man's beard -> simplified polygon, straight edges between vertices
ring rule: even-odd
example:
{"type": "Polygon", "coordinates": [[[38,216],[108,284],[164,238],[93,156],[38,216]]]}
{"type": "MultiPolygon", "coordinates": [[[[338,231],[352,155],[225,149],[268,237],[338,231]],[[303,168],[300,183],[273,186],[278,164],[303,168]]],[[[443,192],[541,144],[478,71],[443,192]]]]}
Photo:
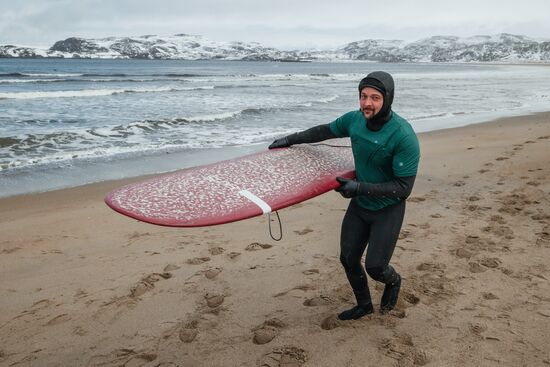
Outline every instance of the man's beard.
{"type": "Polygon", "coordinates": [[[360,110],[365,118],[371,118],[374,117],[375,113],[373,112],[376,110],[368,108],[364,108],[360,110]],[[369,116],[367,117],[367,112],[369,116]]]}

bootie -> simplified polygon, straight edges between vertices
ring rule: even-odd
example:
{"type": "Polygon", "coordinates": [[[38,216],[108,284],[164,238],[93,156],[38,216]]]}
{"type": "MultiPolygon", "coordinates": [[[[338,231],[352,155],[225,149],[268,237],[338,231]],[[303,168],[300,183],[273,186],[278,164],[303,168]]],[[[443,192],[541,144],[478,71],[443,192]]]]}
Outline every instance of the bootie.
{"type": "Polygon", "coordinates": [[[339,314],[338,317],[341,320],[356,320],[368,314],[369,314],[373,313],[374,309],[372,303],[367,303],[369,304],[362,305],[358,305],[350,309],[344,311],[339,314]]]}
{"type": "Polygon", "coordinates": [[[385,288],[382,296],[380,308],[382,312],[386,312],[392,310],[396,306],[400,289],[401,282],[401,278],[399,274],[397,274],[397,279],[393,282],[385,285],[385,288]]]}

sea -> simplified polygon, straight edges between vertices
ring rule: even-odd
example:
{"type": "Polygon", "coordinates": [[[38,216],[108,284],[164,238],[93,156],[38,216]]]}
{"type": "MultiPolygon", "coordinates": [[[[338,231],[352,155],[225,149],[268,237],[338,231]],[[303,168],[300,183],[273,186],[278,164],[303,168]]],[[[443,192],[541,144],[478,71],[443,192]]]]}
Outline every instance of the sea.
{"type": "Polygon", "coordinates": [[[383,70],[393,74],[396,86],[393,110],[408,119],[417,132],[455,127],[491,120],[502,116],[523,115],[550,109],[550,67],[542,65],[404,63],[340,62],[278,62],[146,60],[60,59],[0,59],[0,197],[4,197],[76,186],[88,183],[170,171],[232,158],[264,149],[276,138],[320,124],[327,124],[344,113],[358,108],[358,82],[371,71],[383,70]]]}

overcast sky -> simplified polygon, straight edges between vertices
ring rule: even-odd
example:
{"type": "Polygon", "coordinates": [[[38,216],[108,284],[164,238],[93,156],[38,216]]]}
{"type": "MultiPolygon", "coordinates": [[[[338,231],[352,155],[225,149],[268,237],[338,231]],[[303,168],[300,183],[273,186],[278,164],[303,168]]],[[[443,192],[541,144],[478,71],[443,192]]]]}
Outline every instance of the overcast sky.
{"type": "Polygon", "coordinates": [[[199,35],[218,41],[255,41],[264,45],[283,49],[308,48],[328,48],[367,38],[415,40],[435,35],[470,36],[480,34],[514,33],[550,40],[550,0],[375,0],[350,1],[300,0],[75,0],[0,0],[0,45],[9,44],[36,46],[50,46],[56,41],[73,36],[89,38],[98,38],[110,36],[168,35],[183,33],[199,35]]]}

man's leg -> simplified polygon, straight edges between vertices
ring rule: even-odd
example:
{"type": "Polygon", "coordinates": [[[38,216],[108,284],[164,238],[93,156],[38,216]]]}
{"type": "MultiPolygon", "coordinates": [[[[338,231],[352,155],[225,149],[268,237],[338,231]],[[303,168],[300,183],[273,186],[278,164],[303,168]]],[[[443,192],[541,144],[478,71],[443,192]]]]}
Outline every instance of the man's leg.
{"type": "Polygon", "coordinates": [[[385,287],[380,306],[381,311],[388,311],[394,308],[397,302],[399,292],[401,283],[401,277],[389,263],[393,254],[396,245],[403,220],[405,209],[405,201],[399,203],[383,209],[374,215],[373,221],[371,225],[371,231],[365,266],[367,272],[373,279],[384,283],[385,287]]]}
{"type": "Polygon", "coordinates": [[[366,273],[362,265],[361,259],[366,247],[369,237],[370,230],[369,225],[364,222],[357,213],[358,207],[351,201],[342,223],[341,236],[341,252],[340,259],[346,273],[349,282],[353,290],[358,305],[337,315],[342,320],[346,320],[357,319],[365,315],[373,312],[373,308],[369,291],[366,273]]]}

